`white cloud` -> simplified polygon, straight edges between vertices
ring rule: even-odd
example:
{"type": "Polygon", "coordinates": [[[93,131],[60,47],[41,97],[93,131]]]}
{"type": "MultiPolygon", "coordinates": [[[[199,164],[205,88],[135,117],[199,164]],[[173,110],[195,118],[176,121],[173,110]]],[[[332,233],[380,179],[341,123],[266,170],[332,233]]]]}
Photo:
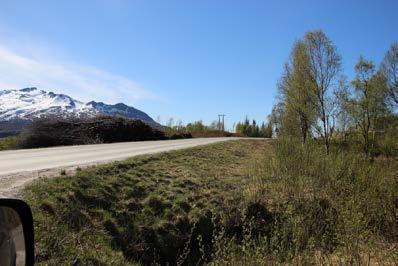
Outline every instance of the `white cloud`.
{"type": "Polygon", "coordinates": [[[102,101],[109,103],[122,102],[129,104],[135,103],[144,99],[153,98],[154,95],[141,87],[135,82],[125,77],[104,71],[93,66],[89,66],[76,63],[71,63],[67,60],[56,58],[51,53],[41,54],[47,47],[39,47],[35,49],[25,46],[9,48],[9,46],[0,45],[0,90],[5,89],[32,87],[37,87],[44,90],[67,94],[80,100],[87,101],[91,100],[102,101]],[[39,56],[36,51],[40,51],[39,56]]]}

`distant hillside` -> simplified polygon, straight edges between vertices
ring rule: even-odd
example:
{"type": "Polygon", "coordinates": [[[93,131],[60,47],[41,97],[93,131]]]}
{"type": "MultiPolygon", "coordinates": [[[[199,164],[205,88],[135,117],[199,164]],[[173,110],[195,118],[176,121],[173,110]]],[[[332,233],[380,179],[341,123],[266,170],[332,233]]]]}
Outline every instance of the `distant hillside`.
{"type": "Polygon", "coordinates": [[[18,132],[35,119],[48,117],[69,118],[89,118],[101,115],[119,115],[128,118],[141,120],[151,126],[157,128],[161,127],[151,117],[144,112],[130,106],[120,103],[113,105],[106,104],[102,102],[91,101],[87,103],[82,102],[64,94],[56,94],[52,92],[47,92],[33,87],[16,90],[4,90],[0,91],[0,135],[5,134],[18,132]]]}
{"type": "Polygon", "coordinates": [[[129,119],[121,117],[109,116],[99,116],[85,119],[46,119],[36,120],[23,130],[19,138],[18,146],[22,148],[38,148],[55,146],[76,145],[108,143],[133,141],[156,140],[167,139],[163,132],[152,127],[138,119],[129,119]]]}

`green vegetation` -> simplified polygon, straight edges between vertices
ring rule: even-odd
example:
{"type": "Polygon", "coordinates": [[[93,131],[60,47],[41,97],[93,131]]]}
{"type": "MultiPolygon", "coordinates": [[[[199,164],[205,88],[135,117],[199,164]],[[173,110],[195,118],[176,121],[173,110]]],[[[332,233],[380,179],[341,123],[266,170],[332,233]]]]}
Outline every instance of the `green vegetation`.
{"type": "Polygon", "coordinates": [[[250,265],[283,262],[298,264],[396,264],[398,260],[398,229],[397,225],[398,201],[398,118],[394,111],[397,106],[391,87],[396,88],[398,56],[394,44],[388,53],[381,69],[377,70],[372,62],[361,57],[355,67],[356,75],[351,83],[340,77],[340,57],[335,46],[321,30],[308,33],[294,44],[291,55],[278,86],[280,95],[269,119],[278,133],[271,159],[253,168],[253,175],[256,181],[249,184],[248,193],[245,198],[255,200],[265,206],[271,218],[260,227],[256,221],[248,226],[248,237],[237,244],[221,238],[224,247],[215,259],[216,264],[228,264],[238,260],[250,265]]]}
{"type": "Polygon", "coordinates": [[[199,134],[203,134],[209,131],[218,130],[217,125],[213,124],[209,126],[205,125],[201,120],[186,124],[186,125],[181,122],[183,121],[174,122],[174,119],[169,119],[165,128],[165,134],[169,136],[181,134],[192,134],[194,133],[199,134]]]}
{"type": "MultiPolygon", "coordinates": [[[[218,238],[220,243],[215,249],[214,264],[232,264],[238,261],[245,265],[266,265],[278,263],[289,263],[297,265],[316,264],[341,265],[352,264],[356,265],[367,264],[396,264],[398,260],[397,252],[398,230],[397,225],[398,201],[398,164],[396,159],[379,157],[370,162],[365,154],[354,153],[339,146],[332,144],[328,155],[322,142],[310,140],[303,146],[300,139],[282,137],[275,142],[273,155],[253,168],[251,174],[253,182],[249,182],[245,190],[244,198],[249,202],[257,202],[258,213],[252,221],[242,225],[244,235],[231,241],[224,230],[218,238]]],[[[245,219],[245,214],[251,205],[249,204],[239,219],[245,219]]]]}
{"type": "MultiPolygon", "coordinates": [[[[225,142],[207,146],[149,156],[140,156],[124,161],[77,171],[74,176],[64,176],[49,180],[40,180],[27,189],[25,197],[32,207],[34,216],[37,247],[37,261],[44,264],[113,264],[122,265],[127,263],[138,262],[145,264],[158,262],[174,264],[178,261],[190,264],[210,259],[210,255],[214,229],[213,220],[218,216],[243,209],[245,200],[243,194],[245,184],[251,180],[247,174],[249,165],[263,158],[270,149],[270,143],[261,140],[257,141],[246,140],[225,142]]],[[[233,222],[230,226],[235,231],[233,222]]]]}
{"type": "Polygon", "coordinates": [[[398,105],[398,42],[392,44],[390,48],[385,55],[381,67],[381,71],[383,74],[386,80],[389,96],[391,100],[392,104],[398,105]]]}
{"type": "Polygon", "coordinates": [[[214,121],[209,125],[205,125],[201,120],[190,123],[184,125],[181,120],[177,123],[174,123],[174,119],[170,119],[167,124],[167,125],[164,129],[167,136],[172,139],[182,138],[197,137],[225,137],[236,136],[236,134],[228,132],[224,130],[220,130],[218,123],[214,121]]]}
{"type": "Polygon", "coordinates": [[[0,151],[3,150],[7,150],[16,149],[18,142],[18,141],[17,137],[11,136],[13,137],[8,137],[0,138],[0,151]]]}
{"type": "MultiPolygon", "coordinates": [[[[356,76],[351,82],[347,82],[346,78],[341,75],[341,58],[331,40],[321,31],[314,31],[306,34],[303,38],[294,44],[290,58],[285,66],[284,73],[278,86],[279,92],[278,102],[275,106],[271,115],[271,119],[281,136],[300,138],[303,145],[311,138],[316,138],[322,141],[327,154],[330,152],[332,141],[351,145],[358,142],[367,156],[373,157],[378,155],[387,142],[391,142],[397,131],[397,116],[394,110],[398,107],[395,100],[398,74],[397,67],[398,63],[397,44],[391,47],[378,70],[373,62],[360,57],[355,67],[356,76]],[[389,120],[391,124],[384,123],[389,120]]],[[[393,144],[389,152],[396,150],[397,146],[393,144]]]]}
{"type": "MultiPolygon", "coordinates": [[[[269,118],[269,130],[278,136],[277,140],[241,140],[149,156],[141,156],[124,161],[77,171],[76,175],[38,181],[25,191],[28,202],[32,205],[36,224],[38,262],[45,264],[117,264],[210,265],[329,264],[384,264],[393,265],[398,263],[398,124],[396,99],[398,54],[395,44],[387,53],[379,70],[372,62],[361,57],[355,67],[356,77],[350,82],[341,77],[341,58],[331,40],[321,30],[308,33],[294,44],[291,55],[278,86],[280,96],[269,118]]],[[[247,120],[238,126],[246,136],[261,129],[258,125],[247,120]]],[[[190,126],[205,131],[200,122],[190,126]]],[[[177,130],[187,130],[185,125],[177,130]]]]}
{"type": "Polygon", "coordinates": [[[196,148],[150,156],[141,156],[124,161],[78,171],[75,175],[39,181],[26,190],[26,197],[33,209],[36,229],[38,262],[45,264],[68,264],[76,262],[83,264],[111,264],[192,263],[229,264],[239,262],[248,265],[278,263],[353,263],[378,262],[391,263],[397,260],[397,232],[396,221],[398,190],[398,165],[397,160],[381,157],[370,163],[367,156],[346,151],[333,143],[329,155],[317,141],[308,141],[307,145],[302,145],[299,139],[282,138],[275,142],[248,140],[232,141],[196,148]]]}
{"type": "Polygon", "coordinates": [[[238,135],[249,137],[254,137],[271,138],[273,134],[272,124],[267,122],[267,126],[264,122],[261,126],[259,126],[254,119],[251,125],[249,119],[246,117],[245,121],[243,123],[239,122],[236,125],[235,130],[238,135]]]}

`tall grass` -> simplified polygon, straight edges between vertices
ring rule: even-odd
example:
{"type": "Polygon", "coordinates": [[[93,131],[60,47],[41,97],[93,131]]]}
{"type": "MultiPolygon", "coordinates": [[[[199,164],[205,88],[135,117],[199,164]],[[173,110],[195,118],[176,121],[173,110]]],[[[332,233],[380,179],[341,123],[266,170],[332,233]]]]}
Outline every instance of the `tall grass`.
{"type": "Polygon", "coordinates": [[[327,156],[322,146],[314,142],[303,145],[295,139],[281,138],[275,144],[274,155],[250,170],[253,181],[248,183],[244,196],[248,202],[256,202],[269,212],[270,219],[263,223],[264,217],[258,217],[249,223],[241,225],[246,233],[239,244],[228,242],[225,237],[219,237],[221,243],[214,259],[215,264],[228,263],[238,260],[245,264],[267,264],[273,262],[308,263],[353,263],[357,264],[368,263],[398,263],[398,228],[397,224],[398,202],[398,167],[396,159],[381,157],[371,161],[363,155],[336,148],[327,156]]]}
{"type": "Polygon", "coordinates": [[[145,265],[174,265],[178,263],[186,265],[196,265],[211,261],[213,250],[213,235],[226,225],[231,235],[241,226],[236,222],[236,229],[232,218],[224,225],[220,217],[222,213],[233,213],[240,208],[242,201],[242,188],[247,180],[245,166],[261,157],[270,145],[264,141],[244,140],[223,142],[212,145],[160,154],[135,157],[127,160],[77,171],[73,176],[65,175],[49,180],[40,180],[25,190],[25,198],[32,208],[35,223],[36,245],[36,263],[47,265],[68,265],[72,264],[93,265],[121,265],[138,263],[145,265]]]}
{"type": "Polygon", "coordinates": [[[294,139],[280,139],[273,144],[269,142],[248,140],[226,142],[187,150],[134,158],[125,161],[78,171],[76,175],[37,182],[26,191],[26,198],[33,208],[37,239],[37,262],[45,264],[72,264],[77,261],[83,264],[166,264],[197,265],[208,264],[219,265],[320,264],[366,264],[370,263],[397,264],[398,163],[395,158],[387,157],[377,157],[372,160],[361,154],[335,146],[327,156],[323,147],[314,141],[304,145],[294,139]]]}

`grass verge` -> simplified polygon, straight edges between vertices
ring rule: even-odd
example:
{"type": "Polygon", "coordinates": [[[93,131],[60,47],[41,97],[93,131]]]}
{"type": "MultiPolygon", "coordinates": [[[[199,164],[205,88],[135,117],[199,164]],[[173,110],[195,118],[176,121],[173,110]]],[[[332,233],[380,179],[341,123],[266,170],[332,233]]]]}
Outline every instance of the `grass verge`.
{"type": "Polygon", "coordinates": [[[398,261],[398,162],[396,158],[378,157],[372,160],[359,153],[337,149],[327,155],[322,146],[312,142],[305,146],[293,139],[281,139],[276,142],[253,140],[230,141],[201,147],[148,156],[135,157],[128,160],[78,171],[75,175],[39,181],[26,190],[26,198],[33,208],[37,240],[37,261],[41,264],[110,264],[125,265],[129,264],[196,265],[207,264],[220,265],[321,264],[379,264],[396,265],[398,261]]]}
{"type": "Polygon", "coordinates": [[[243,189],[251,179],[247,175],[249,165],[265,157],[266,153],[270,151],[270,143],[265,141],[249,140],[231,141],[200,147],[148,156],[135,157],[128,160],[81,170],[72,176],[64,176],[48,180],[40,180],[25,190],[25,197],[32,207],[35,223],[37,262],[43,264],[113,264],[118,265],[138,263],[144,264],[161,263],[177,264],[182,263],[189,264],[206,261],[211,250],[215,230],[213,213],[228,213],[232,210],[240,209],[244,205],[243,189]]]}

